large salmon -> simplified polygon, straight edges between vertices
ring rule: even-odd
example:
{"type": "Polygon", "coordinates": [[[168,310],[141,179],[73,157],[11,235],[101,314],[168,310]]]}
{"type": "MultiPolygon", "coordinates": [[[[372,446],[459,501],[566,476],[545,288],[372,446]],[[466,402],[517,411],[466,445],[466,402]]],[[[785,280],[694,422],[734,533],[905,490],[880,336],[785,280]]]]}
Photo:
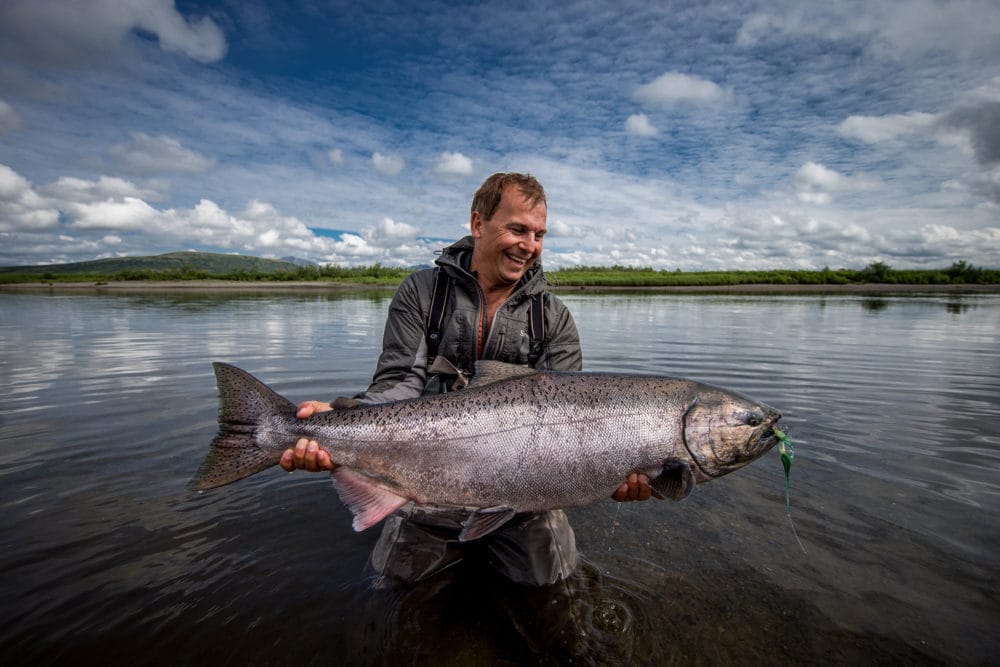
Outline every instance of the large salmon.
{"type": "Polygon", "coordinates": [[[694,485],[734,471],[763,454],[778,442],[773,430],[782,414],[769,407],[711,385],[667,377],[573,372],[543,372],[498,362],[478,362],[474,379],[464,391],[321,413],[305,420],[296,419],[296,406],[241,369],[220,362],[214,365],[220,396],[219,433],[192,484],[202,490],[234,482],[277,464],[283,452],[303,436],[317,440],[339,466],[333,474],[335,489],[352,512],[356,531],[370,527],[407,502],[472,507],[460,539],[469,540],[492,532],[516,513],[584,505],[608,497],[633,471],[648,474],[652,486],[665,496],[677,500],[687,497],[694,485]]]}

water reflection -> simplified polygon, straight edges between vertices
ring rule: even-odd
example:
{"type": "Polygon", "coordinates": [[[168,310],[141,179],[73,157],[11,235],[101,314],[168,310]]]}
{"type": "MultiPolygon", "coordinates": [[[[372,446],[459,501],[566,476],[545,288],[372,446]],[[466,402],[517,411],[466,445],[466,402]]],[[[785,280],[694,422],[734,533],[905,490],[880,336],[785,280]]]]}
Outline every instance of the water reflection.
{"type": "Polygon", "coordinates": [[[7,663],[107,660],[195,663],[330,662],[381,664],[603,664],[626,660],[661,663],[990,663],[999,649],[995,517],[1000,510],[1000,301],[991,296],[913,298],[564,295],[580,326],[587,370],[660,373],[699,379],[740,391],[781,408],[798,453],[792,475],[792,512],[809,557],[801,556],[785,516],[783,471],[775,455],[702,487],[683,503],[599,504],[569,512],[586,563],[565,588],[524,591],[472,569],[407,595],[370,592],[364,568],[378,529],[357,534],[323,476],[269,472],[210,493],[192,494],[186,486],[213,435],[217,406],[210,362],[223,359],[255,372],[292,400],[349,395],[366,386],[379,349],[388,294],[170,294],[158,295],[0,295],[0,527],[9,540],[0,555],[0,653],[7,663]]]}
{"type": "Polygon", "coordinates": [[[872,298],[868,299],[864,299],[861,303],[863,309],[870,312],[877,312],[885,310],[889,304],[888,300],[879,298],[872,298]]]}

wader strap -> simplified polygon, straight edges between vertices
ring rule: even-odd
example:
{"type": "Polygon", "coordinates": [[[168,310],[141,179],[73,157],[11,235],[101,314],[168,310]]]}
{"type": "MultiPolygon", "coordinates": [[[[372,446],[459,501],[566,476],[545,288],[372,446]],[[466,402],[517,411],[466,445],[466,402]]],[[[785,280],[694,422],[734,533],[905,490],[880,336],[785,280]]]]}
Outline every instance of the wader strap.
{"type": "Polygon", "coordinates": [[[544,306],[545,292],[532,295],[529,314],[530,339],[528,359],[530,366],[535,367],[537,363],[543,354],[545,345],[545,329],[544,306]]]}
{"type": "Polygon", "coordinates": [[[426,325],[427,363],[428,368],[432,365],[438,353],[444,321],[444,316],[451,285],[450,279],[439,266],[435,271],[435,281],[432,294],[431,306],[426,325]]]}

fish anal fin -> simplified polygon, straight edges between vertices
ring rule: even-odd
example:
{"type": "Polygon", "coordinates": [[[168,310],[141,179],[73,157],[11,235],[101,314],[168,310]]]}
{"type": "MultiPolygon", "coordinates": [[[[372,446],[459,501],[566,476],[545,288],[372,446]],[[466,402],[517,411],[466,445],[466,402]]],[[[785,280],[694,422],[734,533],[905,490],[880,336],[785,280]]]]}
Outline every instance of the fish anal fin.
{"type": "Polygon", "coordinates": [[[339,497],[354,515],[352,526],[355,531],[362,531],[378,523],[384,518],[408,502],[408,500],[376,484],[372,479],[341,466],[332,473],[332,480],[339,497]]]}
{"type": "Polygon", "coordinates": [[[469,384],[470,388],[488,385],[494,383],[530,375],[540,372],[530,367],[491,360],[480,360],[475,363],[475,375],[469,384]]]}
{"type": "Polygon", "coordinates": [[[460,542],[464,542],[480,538],[493,532],[502,526],[516,514],[515,509],[508,507],[491,507],[477,510],[471,514],[469,518],[463,522],[463,528],[458,538],[460,542]]]}
{"type": "Polygon", "coordinates": [[[696,480],[689,464],[679,461],[666,461],[659,475],[650,480],[650,485],[665,497],[674,500],[681,500],[687,497],[695,487],[696,480]]]}

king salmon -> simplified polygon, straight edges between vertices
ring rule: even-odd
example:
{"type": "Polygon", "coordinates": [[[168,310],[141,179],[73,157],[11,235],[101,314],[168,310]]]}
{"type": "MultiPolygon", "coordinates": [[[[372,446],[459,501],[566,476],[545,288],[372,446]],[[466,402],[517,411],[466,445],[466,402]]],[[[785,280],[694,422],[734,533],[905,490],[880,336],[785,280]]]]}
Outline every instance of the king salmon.
{"type": "Polygon", "coordinates": [[[338,466],[331,476],[338,495],[354,515],[353,528],[359,531],[374,525],[407,502],[471,508],[459,539],[471,540],[494,531],[518,512],[582,506],[608,497],[632,473],[646,473],[652,487],[665,497],[680,501],[697,485],[738,469],[765,453],[778,442],[773,428],[782,415],[777,410],[724,389],[692,381],[659,376],[540,371],[494,361],[478,361],[474,379],[465,390],[381,404],[323,412],[306,419],[296,419],[296,406],[244,371],[228,364],[213,363],[220,397],[219,432],[192,483],[195,489],[209,489],[234,482],[276,465],[284,451],[302,437],[317,440],[338,466]]]}

